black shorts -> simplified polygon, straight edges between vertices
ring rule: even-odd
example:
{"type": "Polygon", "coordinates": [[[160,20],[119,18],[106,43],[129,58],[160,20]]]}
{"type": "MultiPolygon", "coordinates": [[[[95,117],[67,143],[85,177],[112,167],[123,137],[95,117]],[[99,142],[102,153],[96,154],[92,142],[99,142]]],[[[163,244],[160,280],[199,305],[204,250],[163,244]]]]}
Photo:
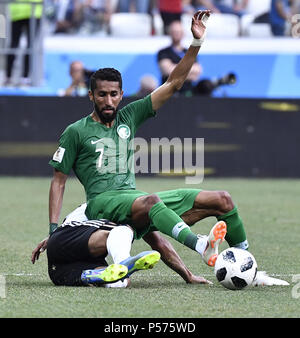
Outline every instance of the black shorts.
{"type": "Polygon", "coordinates": [[[88,247],[88,242],[91,235],[100,228],[84,225],[79,226],[67,226],[61,227],[51,234],[47,244],[48,272],[51,280],[56,285],[78,286],[83,285],[81,279],[81,275],[84,270],[94,269],[101,266],[108,266],[104,256],[95,257],[90,254],[88,247]]]}

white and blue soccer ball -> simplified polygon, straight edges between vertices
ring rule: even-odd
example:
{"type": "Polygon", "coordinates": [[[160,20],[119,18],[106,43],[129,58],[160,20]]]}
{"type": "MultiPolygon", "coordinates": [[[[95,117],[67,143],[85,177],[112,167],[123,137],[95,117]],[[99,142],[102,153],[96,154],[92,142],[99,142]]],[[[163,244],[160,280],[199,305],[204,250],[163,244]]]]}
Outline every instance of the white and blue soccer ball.
{"type": "Polygon", "coordinates": [[[219,254],[215,264],[215,268],[214,269],[217,280],[219,281],[221,285],[228,289],[235,290],[240,290],[252,284],[252,283],[256,276],[257,270],[257,265],[256,261],[254,257],[249,251],[237,248],[231,247],[223,251],[219,254]]]}

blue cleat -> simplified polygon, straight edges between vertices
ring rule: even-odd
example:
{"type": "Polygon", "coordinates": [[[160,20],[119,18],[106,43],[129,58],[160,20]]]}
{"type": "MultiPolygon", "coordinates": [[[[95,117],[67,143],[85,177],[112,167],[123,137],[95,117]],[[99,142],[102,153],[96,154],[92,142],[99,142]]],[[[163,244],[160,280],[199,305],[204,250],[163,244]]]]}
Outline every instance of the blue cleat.
{"type": "Polygon", "coordinates": [[[98,269],[88,270],[84,270],[81,275],[81,279],[83,283],[88,284],[101,284],[112,283],[116,282],[120,280],[126,276],[128,272],[128,270],[127,266],[119,264],[112,264],[108,266],[109,267],[98,269]]]}
{"type": "Polygon", "coordinates": [[[128,268],[128,272],[126,276],[126,278],[128,277],[135,272],[139,270],[143,270],[152,269],[156,263],[160,260],[160,253],[156,251],[144,251],[135,256],[126,259],[119,263],[123,265],[124,265],[128,268]]]}

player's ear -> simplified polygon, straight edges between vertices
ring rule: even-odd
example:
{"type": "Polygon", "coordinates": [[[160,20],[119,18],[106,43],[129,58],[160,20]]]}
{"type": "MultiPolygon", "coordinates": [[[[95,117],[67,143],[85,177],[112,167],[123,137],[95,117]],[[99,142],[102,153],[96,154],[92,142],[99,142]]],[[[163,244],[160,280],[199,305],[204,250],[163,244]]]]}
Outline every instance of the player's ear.
{"type": "Polygon", "coordinates": [[[94,101],[93,100],[94,96],[93,98],[93,93],[90,89],[88,92],[88,94],[90,101],[94,101]]]}
{"type": "Polygon", "coordinates": [[[124,92],[122,89],[120,94],[121,96],[121,100],[122,100],[124,92]]]}

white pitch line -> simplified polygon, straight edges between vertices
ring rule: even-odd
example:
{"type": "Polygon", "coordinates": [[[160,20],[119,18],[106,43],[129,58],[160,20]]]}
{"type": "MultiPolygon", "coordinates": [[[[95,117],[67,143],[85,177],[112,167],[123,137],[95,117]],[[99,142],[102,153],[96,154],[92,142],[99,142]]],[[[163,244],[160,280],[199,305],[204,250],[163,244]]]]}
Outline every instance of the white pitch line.
{"type": "MultiPolygon", "coordinates": [[[[265,272],[269,275],[267,276],[274,277],[294,277],[292,276],[297,275],[297,273],[287,274],[281,274],[271,273],[265,272]]],[[[201,274],[200,272],[200,275],[205,276],[216,276],[213,274],[201,274]]]]}
{"type": "Polygon", "coordinates": [[[5,276],[39,276],[40,274],[40,276],[43,274],[26,273],[1,273],[0,275],[5,276]]]}
{"type": "MultiPolygon", "coordinates": [[[[282,274],[270,273],[266,272],[268,276],[273,277],[292,277],[296,275],[297,275],[297,273],[287,274],[282,274]]],[[[213,277],[216,275],[214,274],[204,274],[200,273],[197,275],[205,277],[213,277]]],[[[166,276],[168,275],[166,274],[161,274],[159,275],[163,277],[166,276]]],[[[172,275],[176,276],[178,275],[174,274],[172,275]]]]}

